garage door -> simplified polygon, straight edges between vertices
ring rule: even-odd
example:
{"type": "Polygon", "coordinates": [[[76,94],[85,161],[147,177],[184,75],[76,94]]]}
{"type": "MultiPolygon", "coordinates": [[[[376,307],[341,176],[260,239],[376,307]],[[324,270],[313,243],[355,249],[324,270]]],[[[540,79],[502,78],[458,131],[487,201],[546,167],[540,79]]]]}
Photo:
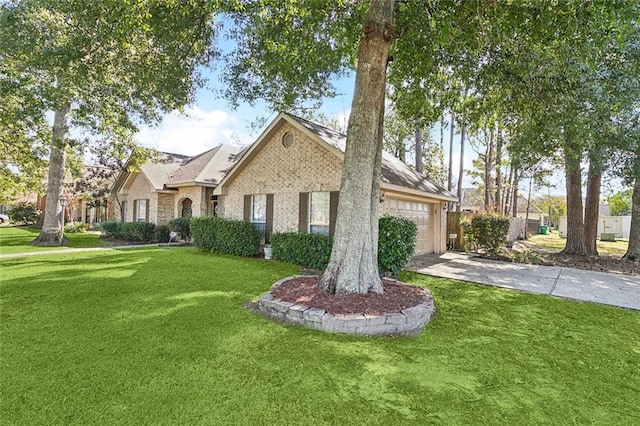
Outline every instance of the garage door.
{"type": "Polygon", "coordinates": [[[430,203],[424,203],[399,199],[393,198],[388,198],[383,204],[383,212],[395,216],[405,217],[413,221],[417,226],[417,238],[415,252],[420,254],[425,253],[434,253],[434,237],[433,233],[434,225],[434,221],[435,205],[430,203]]]}

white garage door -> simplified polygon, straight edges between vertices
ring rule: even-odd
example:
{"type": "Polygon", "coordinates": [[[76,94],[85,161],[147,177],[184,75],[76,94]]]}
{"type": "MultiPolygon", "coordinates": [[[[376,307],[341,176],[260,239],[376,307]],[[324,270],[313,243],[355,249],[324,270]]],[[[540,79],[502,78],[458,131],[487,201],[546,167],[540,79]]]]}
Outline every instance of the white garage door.
{"type": "Polygon", "coordinates": [[[415,250],[416,254],[429,253],[434,253],[434,215],[436,206],[434,204],[411,201],[394,198],[388,198],[383,204],[383,212],[395,216],[399,216],[407,218],[413,221],[417,226],[417,238],[415,250]]]}

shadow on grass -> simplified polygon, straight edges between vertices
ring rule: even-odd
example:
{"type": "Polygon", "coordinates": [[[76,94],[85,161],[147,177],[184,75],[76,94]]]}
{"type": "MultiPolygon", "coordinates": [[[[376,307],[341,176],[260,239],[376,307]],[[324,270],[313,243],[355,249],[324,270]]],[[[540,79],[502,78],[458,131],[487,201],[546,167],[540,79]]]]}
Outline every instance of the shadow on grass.
{"type": "Polygon", "coordinates": [[[637,419],[640,360],[640,314],[622,309],[545,297],[404,273],[403,280],[429,288],[436,300],[436,316],[419,337],[409,338],[361,337],[329,334],[276,323],[241,307],[244,302],[266,292],[277,279],[296,273],[296,268],[275,262],[214,255],[192,249],[170,249],[143,249],[14,260],[2,282],[3,392],[0,413],[8,422],[102,424],[106,423],[259,424],[289,424],[313,422],[319,424],[539,424],[590,423],[631,424],[637,419]],[[126,276],[117,276],[118,269],[132,272],[126,276]]]}

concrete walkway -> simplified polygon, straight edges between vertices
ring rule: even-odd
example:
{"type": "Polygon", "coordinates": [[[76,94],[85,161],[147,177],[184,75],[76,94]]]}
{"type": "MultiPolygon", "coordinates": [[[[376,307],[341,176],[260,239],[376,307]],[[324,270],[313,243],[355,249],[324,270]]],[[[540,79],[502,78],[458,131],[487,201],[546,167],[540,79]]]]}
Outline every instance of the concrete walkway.
{"type": "Polygon", "coordinates": [[[44,250],[28,252],[0,254],[0,259],[26,257],[56,254],[64,254],[80,252],[103,251],[123,249],[157,247],[180,246],[180,243],[155,243],[151,244],[146,244],[128,245],[104,247],[67,248],[63,247],[59,249],[44,250]]]}
{"type": "Polygon", "coordinates": [[[448,252],[443,254],[418,255],[411,259],[405,269],[428,275],[512,289],[534,293],[551,295],[566,298],[605,304],[640,310],[640,277],[575,269],[562,267],[522,264],[488,260],[461,253],[448,252]]]}

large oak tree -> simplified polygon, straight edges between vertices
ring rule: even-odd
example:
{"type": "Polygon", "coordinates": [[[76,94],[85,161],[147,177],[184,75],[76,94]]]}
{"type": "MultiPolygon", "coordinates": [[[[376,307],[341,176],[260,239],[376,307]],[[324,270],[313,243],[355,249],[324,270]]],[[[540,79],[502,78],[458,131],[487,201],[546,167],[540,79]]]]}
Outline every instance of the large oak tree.
{"type": "Polygon", "coordinates": [[[82,151],[87,143],[104,135],[113,135],[112,144],[129,139],[139,123],[152,123],[158,121],[162,113],[178,109],[193,99],[195,89],[200,82],[199,67],[206,65],[214,53],[213,46],[212,4],[196,0],[155,0],[128,2],[117,0],[86,1],[76,0],[14,0],[2,2],[0,8],[0,87],[12,89],[2,93],[3,112],[0,116],[3,120],[2,144],[20,143],[24,148],[47,145],[49,152],[47,194],[42,231],[34,243],[41,244],[60,244],[58,219],[60,214],[59,198],[62,190],[67,155],[70,150],[82,151]],[[45,136],[40,130],[43,120],[48,114],[54,116],[50,134],[45,136]],[[20,131],[5,132],[9,119],[28,126],[20,131]],[[32,100],[25,109],[16,100],[32,100]]]}

